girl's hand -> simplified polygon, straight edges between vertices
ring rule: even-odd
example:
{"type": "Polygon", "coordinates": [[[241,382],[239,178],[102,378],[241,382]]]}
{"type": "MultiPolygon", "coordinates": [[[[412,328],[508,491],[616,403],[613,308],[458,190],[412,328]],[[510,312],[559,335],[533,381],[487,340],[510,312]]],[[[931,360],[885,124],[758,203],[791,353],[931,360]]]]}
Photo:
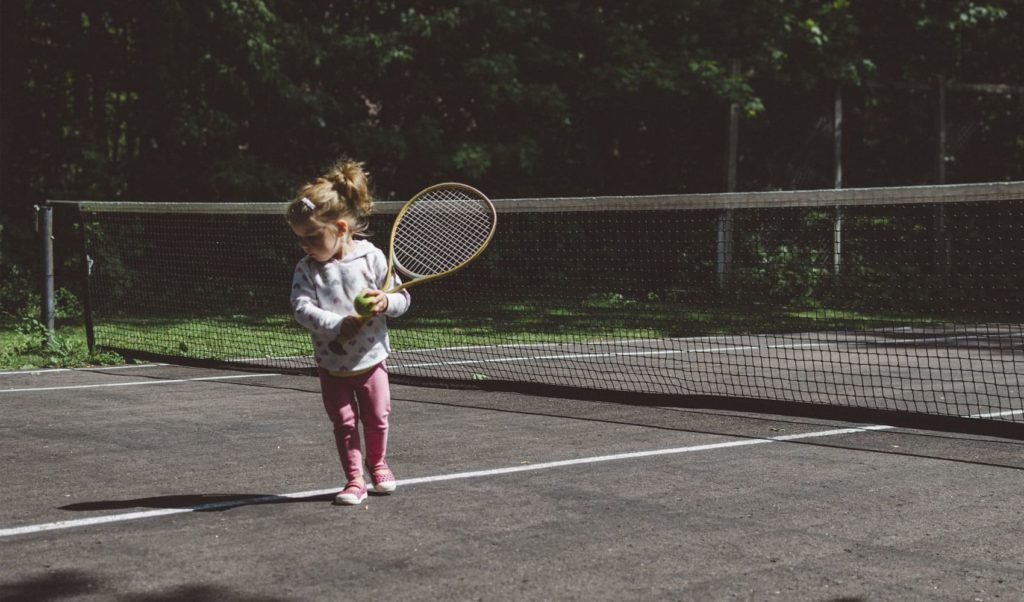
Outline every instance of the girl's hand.
{"type": "Polygon", "coordinates": [[[340,329],[339,336],[342,340],[347,340],[353,338],[363,324],[362,320],[357,315],[351,315],[343,318],[340,329]]]}
{"type": "Polygon", "coordinates": [[[372,311],[371,315],[379,315],[385,312],[388,306],[388,299],[386,294],[381,290],[367,290],[360,294],[370,299],[371,307],[372,311]]]}
{"type": "MultiPolygon", "coordinates": [[[[339,332],[339,337],[343,340],[348,340],[355,336],[364,323],[368,316],[361,316],[355,314],[344,317],[339,332]]],[[[388,299],[385,293],[379,290],[367,290],[360,294],[369,298],[371,311],[370,316],[375,316],[383,313],[388,308],[388,299]]]]}

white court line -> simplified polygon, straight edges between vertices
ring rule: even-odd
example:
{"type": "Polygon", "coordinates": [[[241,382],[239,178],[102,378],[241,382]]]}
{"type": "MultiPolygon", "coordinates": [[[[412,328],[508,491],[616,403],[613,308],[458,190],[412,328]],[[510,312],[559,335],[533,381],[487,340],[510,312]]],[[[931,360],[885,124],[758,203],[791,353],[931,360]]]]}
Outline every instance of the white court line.
{"type": "Polygon", "coordinates": [[[1001,417],[1015,415],[1024,415],[1024,408],[1019,410],[1012,410],[993,412],[971,415],[970,418],[977,418],[981,419],[1001,417]]]}
{"type": "MultiPolygon", "coordinates": [[[[780,436],[769,438],[745,439],[683,447],[606,455],[492,469],[406,479],[397,481],[397,485],[408,486],[446,481],[479,478],[597,463],[649,457],[680,454],[816,438],[889,430],[896,427],[885,425],[872,425],[863,427],[853,427],[780,436]]],[[[227,509],[240,506],[274,502],[284,499],[302,499],[338,493],[340,487],[257,497],[231,501],[204,504],[183,508],[160,509],[30,525],[0,529],[0,538],[87,526],[123,522],[191,512],[227,509]]],[[[1024,409],[967,416],[969,418],[990,418],[1024,413],[1024,409]]]]}
{"type": "MultiPolygon", "coordinates": [[[[810,336],[820,337],[824,335],[826,340],[822,342],[801,344],[796,346],[817,346],[834,345],[838,347],[861,347],[867,344],[884,344],[903,345],[917,343],[949,342],[961,340],[981,340],[1015,338],[1021,338],[1020,334],[1015,333],[994,335],[988,334],[975,335],[967,334],[939,336],[917,339],[896,339],[869,332],[864,334],[875,334],[878,338],[867,340],[827,340],[828,336],[860,334],[860,331],[823,331],[825,332],[777,333],[769,333],[742,335],[704,336],[672,338],[632,338],[585,341],[572,340],[556,342],[515,343],[491,345],[471,345],[452,347],[413,349],[403,349],[398,352],[411,354],[503,348],[519,349],[545,347],[590,346],[636,345],[646,343],[660,344],[666,341],[683,342],[713,342],[731,339],[788,338],[806,338],[810,336]]],[[[788,345],[779,344],[763,346],[751,346],[750,349],[773,348],[784,348],[788,345]]],[[[893,332],[913,332],[916,327],[907,327],[895,328],[893,332]]],[[[728,351],[731,347],[723,347],[719,349],[711,348],[707,352],[728,351]]]]}
{"type": "Polygon", "coordinates": [[[190,382],[239,379],[274,376],[282,376],[277,373],[254,373],[256,374],[229,375],[180,379],[136,381],[129,382],[63,386],[1,389],[0,393],[29,392],[84,389],[95,388],[174,384],[190,382]]]}
{"type": "MultiPolygon", "coordinates": [[[[627,356],[642,356],[667,355],[702,352],[711,353],[733,351],[747,351],[765,348],[782,348],[821,347],[835,342],[812,343],[763,346],[734,346],[713,348],[678,350],[655,350],[626,352],[574,353],[540,356],[526,356],[479,360],[459,360],[408,364],[390,363],[391,368],[418,368],[457,365],[518,362],[522,361],[601,358],[627,356]]],[[[633,345],[646,342],[657,343],[660,339],[620,339],[609,341],[565,342],[466,346],[422,349],[406,349],[397,351],[392,355],[392,359],[400,355],[443,353],[454,351],[476,351],[494,349],[517,349],[545,347],[563,347],[569,345],[602,346],[633,345]]],[[[233,361],[255,364],[267,361],[267,358],[239,358],[233,361]]],[[[308,355],[295,357],[269,358],[273,360],[286,360],[307,359],[308,355]]],[[[696,338],[672,339],[678,341],[692,341],[705,340],[710,337],[694,337],[696,338]]]]}
{"type": "MultiPolygon", "coordinates": [[[[983,340],[994,338],[1016,338],[1015,335],[991,337],[983,336],[964,335],[947,337],[933,337],[908,341],[899,339],[879,339],[871,341],[832,341],[828,340],[817,342],[761,345],[728,346],[685,349],[651,350],[593,353],[573,353],[467,360],[409,363],[396,363],[391,366],[396,369],[408,369],[465,365],[478,365],[553,360],[578,360],[623,357],[643,357],[706,353],[719,353],[753,351],[765,349],[789,349],[834,347],[839,350],[856,349],[868,344],[908,346],[944,342],[983,340]]],[[[618,342],[597,342],[593,345],[613,345],[632,341],[626,340],[618,342]]],[[[406,350],[410,354],[417,353],[422,350],[406,350]]],[[[470,346],[460,349],[475,349],[470,346]]],[[[489,348],[485,346],[478,349],[489,348]]]]}
{"type": "Polygon", "coordinates": [[[996,339],[1016,339],[1021,337],[1013,332],[1009,334],[983,335],[957,335],[911,339],[880,339],[880,343],[896,345],[909,345],[926,344],[938,342],[942,343],[949,342],[972,341],[984,341],[996,339]]]}
{"type": "MultiPolygon", "coordinates": [[[[397,484],[403,486],[487,477],[622,460],[707,451],[772,443],[884,430],[895,428],[887,425],[873,425],[804,433],[760,439],[746,439],[683,447],[606,455],[492,469],[431,476],[399,480],[397,484]]],[[[301,499],[337,493],[341,488],[333,488],[242,499],[238,500],[205,504],[182,508],[172,508],[126,513],[0,529],[0,538],[41,532],[128,521],[201,511],[220,510],[246,505],[279,501],[285,499],[301,499]]]]}
{"type": "Polygon", "coordinates": [[[637,356],[657,356],[702,353],[717,353],[739,351],[752,351],[762,349],[787,349],[823,347],[832,343],[824,342],[821,343],[785,344],[762,346],[739,346],[700,348],[679,350],[653,350],[626,352],[582,353],[518,357],[477,360],[465,360],[408,364],[394,364],[392,368],[417,368],[456,365],[462,365],[504,363],[547,360],[582,359],[637,356]]]}
{"type": "Polygon", "coordinates": [[[141,368],[164,367],[170,364],[129,364],[109,366],[96,366],[73,368],[49,368],[18,370],[14,370],[0,371],[0,377],[10,375],[28,375],[82,371],[109,370],[130,369],[141,368]]]}

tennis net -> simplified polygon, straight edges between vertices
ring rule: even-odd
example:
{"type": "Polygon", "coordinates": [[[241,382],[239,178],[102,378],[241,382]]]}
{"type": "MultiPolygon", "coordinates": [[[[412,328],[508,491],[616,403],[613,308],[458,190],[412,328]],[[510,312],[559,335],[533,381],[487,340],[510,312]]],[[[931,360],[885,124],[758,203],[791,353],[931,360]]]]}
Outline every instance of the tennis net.
{"type": "MultiPolygon", "coordinates": [[[[879,410],[914,416],[964,417],[1024,425],[1024,182],[919,187],[695,195],[495,200],[500,220],[494,242],[480,260],[454,276],[410,289],[414,305],[406,315],[392,321],[391,375],[399,381],[701,399],[743,399],[821,407],[879,410]]],[[[139,358],[310,374],[314,369],[308,336],[294,323],[288,301],[292,270],[302,254],[283,217],[284,204],[54,202],[60,209],[76,209],[86,236],[90,335],[97,347],[139,358]]],[[[371,240],[384,249],[399,202],[378,203],[371,240]]]]}

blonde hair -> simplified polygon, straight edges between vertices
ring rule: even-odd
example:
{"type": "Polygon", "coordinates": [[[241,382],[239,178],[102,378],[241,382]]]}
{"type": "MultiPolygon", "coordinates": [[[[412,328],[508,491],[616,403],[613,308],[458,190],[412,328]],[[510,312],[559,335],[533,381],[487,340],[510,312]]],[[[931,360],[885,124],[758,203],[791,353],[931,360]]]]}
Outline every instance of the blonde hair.
{"type": "Polygon", "coordinates": [[[374,203],[369,190],[369,178],[361,163],[350,159],[341,159],[324,174],[313,181],[302,186],[287,207],[286,218],[291,225],[301,225],[313,223],[323,226],[332,226],[341,220],[347,221],[351,234],[366,236],[369,219],[374,203]]]}

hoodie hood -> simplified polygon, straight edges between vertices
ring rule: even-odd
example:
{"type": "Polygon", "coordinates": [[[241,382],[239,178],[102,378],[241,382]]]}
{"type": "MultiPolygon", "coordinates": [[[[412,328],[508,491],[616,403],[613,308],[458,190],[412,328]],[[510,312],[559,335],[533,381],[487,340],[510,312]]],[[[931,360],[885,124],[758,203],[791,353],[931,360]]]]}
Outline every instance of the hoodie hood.
{"type": "Polygon", "coordinates": [[[362,239],[356,239],[352,250],[348,253],[339,261],[344,264],[362,259],[377,249],[373,244],[366,240],[362,239]]]}

